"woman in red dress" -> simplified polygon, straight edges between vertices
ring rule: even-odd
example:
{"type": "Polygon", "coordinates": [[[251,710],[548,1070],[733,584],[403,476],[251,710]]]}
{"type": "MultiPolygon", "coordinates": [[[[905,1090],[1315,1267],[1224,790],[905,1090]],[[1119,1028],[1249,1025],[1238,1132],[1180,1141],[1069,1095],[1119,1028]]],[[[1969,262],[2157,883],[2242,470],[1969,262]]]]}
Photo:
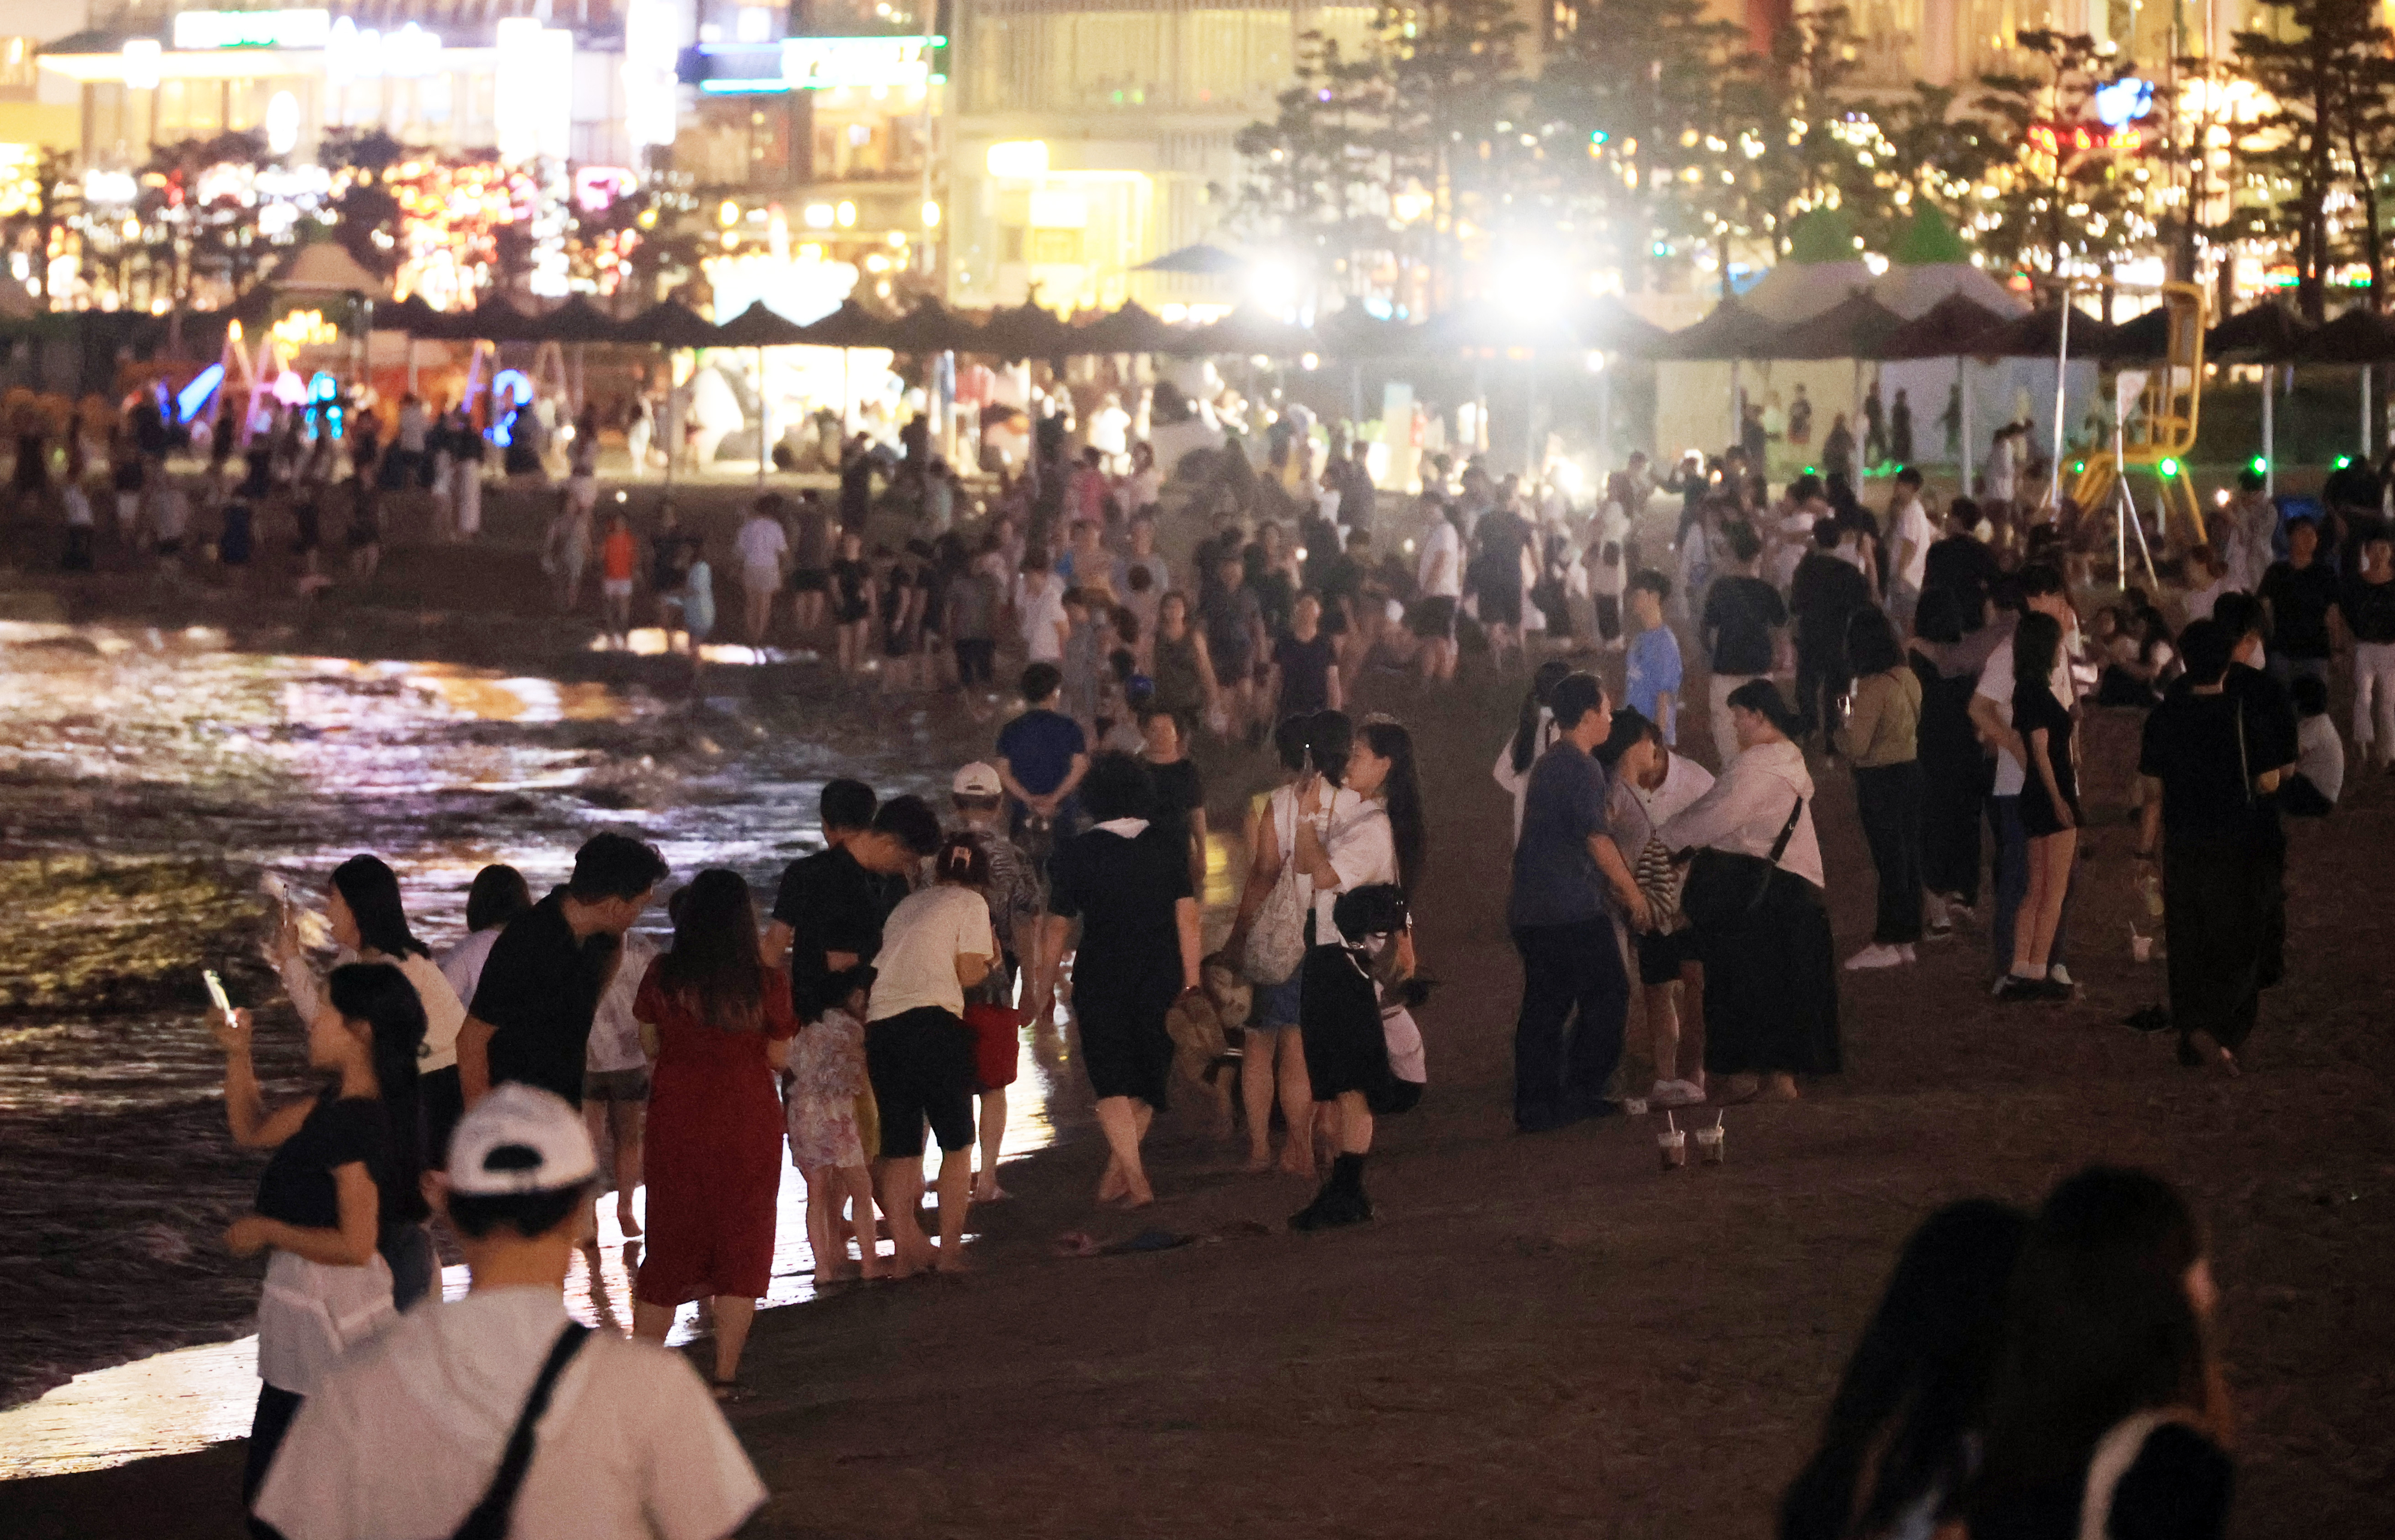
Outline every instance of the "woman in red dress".
{"type": "Polygon", "coordinates": [[[648,1246],[635,1286],[635,1335],[663,1343],[682,1303],[711,1297],[715,1336],[715,1387],[720,1397],[732,1391],[758,1299],[767,1292],[774,1249],[784,1121],[776,1086],[797,1029],[787,976],[761,962],[753,902],[745,880],[720,868],[702,872],[678,898],[673,946],[651,964],[633,1008],[654,1064],[647,1136],[648,1246]]]}

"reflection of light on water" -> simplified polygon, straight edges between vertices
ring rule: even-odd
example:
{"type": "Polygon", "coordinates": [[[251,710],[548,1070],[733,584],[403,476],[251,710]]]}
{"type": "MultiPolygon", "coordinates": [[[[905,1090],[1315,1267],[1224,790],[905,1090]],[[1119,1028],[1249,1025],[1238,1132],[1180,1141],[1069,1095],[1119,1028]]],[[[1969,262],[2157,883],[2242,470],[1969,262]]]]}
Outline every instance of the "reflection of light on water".
{"type": "MultiPolygon", "coordinates": [[[[0,1480],[101,1468],[153,1456],[190,1452],[247,1435],[258,1390],[255,1335],[230,1342],[183,1348],[80,1375],[26,1405],[0,1413],[0,1480]]],[[[806,1185],[785,1157],[778,1191],[775,1243],[769,1285],[761,1309],[805,1303],[814,1297],[814,1259],[806,1236],[806,1185]]],[[[1007,1131],[1000,1165],[1050,1147],[1057,1135],[1051,1109],[1056,1083],[1044,1052],[1024,1052],[1021,1078],[1009,1089],[1007,1131]]],[[[618,1330],[629,1331],[631,1287],[614,1197],[606,1194],[598,1206],[601,1282],[618,1330]]],[[[586,1265],[578,1253],[564,1281],[567,1307],[576,1319],[598,1325],[586,1265]]],[[[700,1336],[699,1305],[682,1306],[668,1341],[676,1347],[700,1336]]],[[[462,1298],[470,1283],[465,1267],[450,1265],[442,1274],[443,1298],[462,1298]]],[[[938,1150],[927,1148],[926,1181],[936,1173],[938,1150]]],[[[636,1216],[646,1218],[646,1188],[636,1201],[636,1216]]],[[[926,1210],[925,1229],[937,1228],[926,1210]]]]}
{"type": "MultiPolygon", "coordinates": [[[[595,653],[623,652],[636,657],[689,656],[688,633],[678,632],[682,641],[669,646],[668,633],[659,627],[635,627],[625,633],[621,645],[606,634],[594,637],[585,650],[595,653]]],[[[753,647],[744,644],[709,642],[699,644],[698,657],[703,663],[730,665],[758,665],[800,660],[813,661],[817,655],[811,651],[793,652],[773,647],[753,647]]]]}

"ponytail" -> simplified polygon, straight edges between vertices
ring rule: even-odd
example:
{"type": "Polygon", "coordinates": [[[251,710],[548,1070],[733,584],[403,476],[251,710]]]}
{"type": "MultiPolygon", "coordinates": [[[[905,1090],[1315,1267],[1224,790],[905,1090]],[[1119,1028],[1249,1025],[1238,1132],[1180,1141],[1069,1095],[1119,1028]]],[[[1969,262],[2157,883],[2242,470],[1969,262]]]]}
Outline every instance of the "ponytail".
{"type": "Polygon", "coordinates": [[[1517,726],[1511,744],[1511,763],[1515,775],[1526,775],[1536,759],[1539,746],[1537,742],[1541,710],[1551,707],[1550,694],[1555,684],[1572,671],[1570,666],[1561,659],[1550,659],[1541,664],[1522,702],[1517,726]]]}
{"type": "Polygon", "coordinates": [[[938,882],[976,888],[986,888],[992,880],[987,854],[981,842],[971,834],[959,832],[947,836],[934,857],[933,875],[938,882]]]}

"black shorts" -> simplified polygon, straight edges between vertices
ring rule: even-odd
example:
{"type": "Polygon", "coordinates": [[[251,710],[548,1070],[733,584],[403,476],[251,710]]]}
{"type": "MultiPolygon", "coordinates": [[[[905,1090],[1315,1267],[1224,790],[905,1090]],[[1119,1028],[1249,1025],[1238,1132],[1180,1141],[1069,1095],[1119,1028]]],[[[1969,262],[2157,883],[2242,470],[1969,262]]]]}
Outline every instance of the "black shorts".
{"type": "Polygon", "coordinates": [[[1640,984],[1649,987],[1665,985],[1681,979],[1683,963],[1696,961],[1698,957],[1692,928],[1667,934],[1649,932],[1634,936],[1640,984]]]}
{"type": "Polygon", "coordinates": [[[826,591],[828,586],[827,572],[824,569],[798,568],[789,573],[788,587],[793,593],[820,592],[826,591]]]}
{"type": "Polygon", "coordinates": [[[959,1016],[937,1007],[921,1007],[869,1023],[865,1033],[868,1076],[878,1105],[880,1128],[880,1159],[920,1159],[926,1119],[942,1151],[964,1150],[974,1143],[975,1128],[972,1099],[975,1068],[973,1037],[959,1016]]]}
{"type": "Polygon", "coordinates": [[[1478,617],[1482,624],[1518,627],[1522,618],[1522,591],[1519,581],[1509,584],[1502,583],[1482,586],[1478,591],[1478,617]]]}
{"type": "Polygon", "coordinates": [[[1300,1013],[1304,1059],[1315,1100],[1328,1102],[1347,1092],[1359,1092],[1370,1098],[1383,1095],[1393,1078],[1376,988],[1357,968],[1343,947],[1317,944],[1306,951],[1301,971],[1300,1013]]]}
{"type": "Polygon", "coordinates": [[[1417,601],[1406,613],[1406,622],[1409,631],[1418,638],[1442,641],[1453,639],[1459,601],[1452,597],[1428,597],[1417,601]]]}

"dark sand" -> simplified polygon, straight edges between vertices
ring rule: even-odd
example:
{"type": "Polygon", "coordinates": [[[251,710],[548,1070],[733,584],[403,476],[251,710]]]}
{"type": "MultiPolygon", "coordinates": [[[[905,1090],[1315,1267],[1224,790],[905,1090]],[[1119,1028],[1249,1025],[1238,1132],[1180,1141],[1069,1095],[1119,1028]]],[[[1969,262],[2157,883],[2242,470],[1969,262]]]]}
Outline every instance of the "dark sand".
{"type": "MultiPolygon", "coordinates": [[[[732,1416],[775,1494],[748,1533],[840,1535],[1458,1535],[1555,1529],[1621,1537],[1762,1535],[1905,1231],[1937,1202],[1977,1192],[2031,1203],[2057,1177],[2093,1161],[2142,1163],[2182,1182],[2211,1228],[2223,1298],[2219,1334],[2240,1419],[2238,1536],[2375,1533],[2395,1491],[2385,1417],[2395,1401],[2395,1333],[2382,1304],[2395,1280],[2395,1160],[2389,1160],[2386,869],[2395,846],[2395,782],[2362,780],[2333,821],[2294,830],[2289,980],[2269,996],[2242,1082],[2176,1067],[2169,1041],[2139,1038],[2117,1023],[2161,994],[2162,969],[2129,962],[2133,838],[2123,805],[2134,722],[2110,716],[2091,730],[2090,831],[2071,958],[2084,998],[2064,1007],[1990,1004],[1980,936],[1925,946],[1918,969],[1845,976],[1847,1070],[1793,1107],[1731,1109],[1727,1168],[1657,1174],[1651,1117],[1524,1138],[1510,1133],[1510,1029],[1519,974],[1502,927],[1507,807],[1487,773],[1520,688],[1467,667],[1466,686],[1422,702],[1393,684],[1368,693],[1415,722],[1435,822],[1422,953],[1447,988],[1423,1015],[1433,1086],[1419,1111],[1384,1122],[1370,1180],[1382,1216],[1369,1228],[1308,1239],[1280,1228],[1309,1194],[1289,1180],[1236,1175],[1243,1144],[1210,1140],[1190,1097],[1159,1128],[1153,1164],[1163,1204],[1140,1221],[1092,1213],[1100,1147],[1084,1134],[1007,1171],[1016,1201],[980,1212],[973,1277],[869,1289],[761,1318],[745,1374],[761,1392],[732,1416]],[[1145,1224],[1211,1241],[1158,1255],[1068,1260],[1053,1251],[1068,1229],[1123,1239],[1145,1224]]],[[[198,1454],[0,1487],[0,1530],[20,1536],[237,1534],[238,1444],[198,1454]]],[[[1868,938],[1872,885],[1845,773],[1828,768],[1819,803],[1842,955],[1868,938]]]]}

